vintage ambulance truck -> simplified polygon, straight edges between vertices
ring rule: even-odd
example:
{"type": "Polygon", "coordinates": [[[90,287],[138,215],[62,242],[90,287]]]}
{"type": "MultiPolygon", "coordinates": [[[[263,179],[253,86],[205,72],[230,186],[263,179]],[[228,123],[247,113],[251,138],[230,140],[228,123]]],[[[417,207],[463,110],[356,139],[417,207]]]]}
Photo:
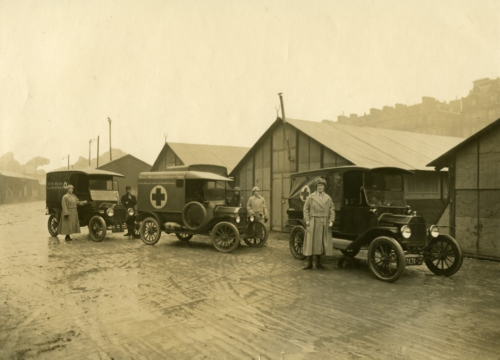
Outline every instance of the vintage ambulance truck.
{"type": "Polygon", "coordinates": [[[142,241],[148,245],[154,245],[159,241],[162,231],[168,234],[174,233],[180,241],[188,241],[196,234],[203,234],[210,235],[213,245],[218,251],[225,252],[234,251],[239,245],[241,237],[250,247],[259,247],[264,245],[267,240],[268,233],[266,228],[262,222],[258,221],[252,216],[248,217],[246,207],[232,207],[227,205],[227,200],[231,189],[228,184],[232,179],[226,177],[226,170],[223,166],[209,165],[185,165],[168,168],[165,172],[144,172],[139,174],[138,189],[138,214],[136,220],[140,225],[139,231],[142,241]]]}

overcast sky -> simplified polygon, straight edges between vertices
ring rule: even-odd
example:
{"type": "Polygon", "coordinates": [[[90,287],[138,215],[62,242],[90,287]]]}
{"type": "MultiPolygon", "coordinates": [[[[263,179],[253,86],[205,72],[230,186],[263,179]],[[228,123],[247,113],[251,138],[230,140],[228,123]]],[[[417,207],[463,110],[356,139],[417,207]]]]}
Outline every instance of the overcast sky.
{"type": "MultiPolygon", "coordinates": [[[[121,0],[77,1],[8,1],[0,0],[0,156],[9,151],[22,163],[37,155],[50,158],[49,170],[66,165],[62,157],[70,154],[73,163],[79,156],[88,157],[89,139],[100,137],[100,153],[109,149],[109,116],[112,120],[112,146],[152,164],[163,146],[164,134],[168,132],[168,141],[251,147],[275,119],[279,101],[278,92],[284,92],[286,117],[309,120],[336,119],[339,114],[361,113],[397,103],[410,105],[420,102],[423,95],[447,102],[467,95],[475,79],[500,77],[500,1],[487,0],[453,1],[348,0],[344,1],[234,1],[230,0],[128,1],[121,0]]],[[[92,155],[96,155],[96,145],[92,143],[92,155]]]]}

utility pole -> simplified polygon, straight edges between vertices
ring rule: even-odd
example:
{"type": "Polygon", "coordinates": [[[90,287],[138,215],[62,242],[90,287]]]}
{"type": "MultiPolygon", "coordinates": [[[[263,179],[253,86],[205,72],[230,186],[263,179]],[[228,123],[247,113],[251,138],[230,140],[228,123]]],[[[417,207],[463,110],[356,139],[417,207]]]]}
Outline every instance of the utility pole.
{"type": "Polygon", "coordinates": [[[99,137],[98,135],[97,142],[97,169],[99,166],[99,137]]]}
{"type": "Polygon", "coordinates": [[[110,161],[112,161],[112,153],[111,136],[111,125],[112,121],[108,116],[109,128],[109,137],[110,153],[110,161]]]}
{"type": "Polygon", "coordinates": [[[89,168],[91,165],[91,144],[93,141],[97,141],[94,139],[90,139],[89,142],[89,168]]]}
{"type": "Polygon", "coordinates": [[[69,153],[67,157],[64,157],[62,158],[63,160],[67,158],[68,160],[67,165],[68,171],[69,169],[70,160],[70,156],[69,153]]]}
{"type": "Polygon", "coordinates": [[[164,133],[165,143],[167,142],[168,134],[169,133],[164,133]]]}

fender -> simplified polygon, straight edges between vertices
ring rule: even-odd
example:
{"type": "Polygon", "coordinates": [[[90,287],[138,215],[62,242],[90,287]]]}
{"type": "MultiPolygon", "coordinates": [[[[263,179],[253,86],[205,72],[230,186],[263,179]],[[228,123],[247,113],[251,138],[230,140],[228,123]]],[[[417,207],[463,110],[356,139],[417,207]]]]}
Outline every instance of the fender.
{"type": "Polygon", "coordinates": [[[61,209],[55,208],[49,208],[48,211],[48,215],[56,215],[59,221],[61,214],[61,209]]]}
{"type": "Polygon", "coordinates": [[[135,222],[139,222],[143,220],[148,217],[152,217],[156,219],[160,225],[161,228],[163,228],[163,222],[164,222],[160,216],[153,212],[142,212],[138,214],[135,220],[135,222]]]}
{"type": "Polygon", "coordinates": [[[290,227],[292,228],[296,226],[301,226],[305,228],[306,227],[305,223],[303,219],[290,219],[286,221],[286,227],[290,227]]]}
{"type": "Polygon", "coordinates": [[[372,228],[368,230],[364,233],[359,236],[348,246],[346,250],[358,249],[365,245],[369,245],[374,239],[380,236],[387,236],[393,238],[398,242],[398,235],[399,231],[397,227],[375,227],[377,228],[372,228]]]}

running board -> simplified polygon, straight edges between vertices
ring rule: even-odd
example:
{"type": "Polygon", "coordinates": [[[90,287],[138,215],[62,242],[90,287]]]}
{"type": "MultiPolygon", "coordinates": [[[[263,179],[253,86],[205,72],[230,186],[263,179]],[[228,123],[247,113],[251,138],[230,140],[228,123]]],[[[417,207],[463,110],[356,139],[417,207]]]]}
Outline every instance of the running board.
{"type": "Polygon", "coordinates": [[[336,238],[332,238],[333,247],[337,249],[345,250],[353,241],[341,239],[336,238]]]}

